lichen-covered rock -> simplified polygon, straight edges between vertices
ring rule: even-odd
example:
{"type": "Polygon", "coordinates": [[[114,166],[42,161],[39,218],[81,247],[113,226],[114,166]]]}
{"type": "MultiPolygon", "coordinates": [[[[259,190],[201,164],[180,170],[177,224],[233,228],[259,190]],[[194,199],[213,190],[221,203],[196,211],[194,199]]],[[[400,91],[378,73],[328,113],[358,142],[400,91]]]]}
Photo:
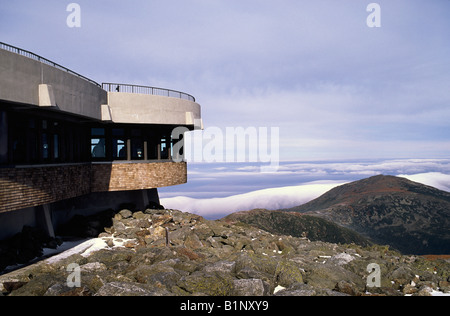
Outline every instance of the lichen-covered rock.
{"type": "Polygon", "coordinates": [[[269,293],[269,285],[260,279],[238,279],[233,281],[234,289],[233,296],[267,296],[269,293]]]}
{"type": "Polygon", "coordinates": [[[128,282],[112,282],[105,285],[99,289],[95,296],[161,296],[170,295],[170,293],[164,290],[160,290],[152,288],[152,287],[145,284],[139,284],[128,282]]]}
{"type": "Polygon", "coordinates": [[[4,295],[19,296],[27,295],[67,296],[91,295],[100,296],[168,296],[172,295],[245,296],[327,296],[372,295],[429,295],[434,291],[449,291],[450,262],[442,259],[429,260],[419,256],[404,256],[384,246],[375,245],[368,247],[312,241],[307,238],[275,235],[247,224],[225,221],[209,221],[199,216],[174,210],[149,209],[144,211],[133,212],[126,210],[110,215],[109,224],[99,236],[104,248],[89,252],[75,253],[54,257],[11,274],[0,276],[0,290],[4,295]],[[381,288],[371,288],[367,286],[368,273],[367,268],[373,262],[380,266],[381,288]],[[70,273],[66,268],[71,264],[79,265],[81,288],[68,288],[67,279],[70,273]]]}
{"type": "Polygon", "coordinates": [[[234,282],[232,276],[222,273],[217,273],[219,272],[211,273],[198,271],[182,278],[178,281],[177,286],[182,289],[188,293],[195,295],[220,296],[229,296],[233,295],[234,287],[234,282]]]}
{"type": "Polygon", "coordinates": [[[303,283],[303,277],[304,271],[301,266],[291,261],[284,260],[280,260],[277,265],[274,276],[274,283],[287,288],[296,283],[303,283]]]}

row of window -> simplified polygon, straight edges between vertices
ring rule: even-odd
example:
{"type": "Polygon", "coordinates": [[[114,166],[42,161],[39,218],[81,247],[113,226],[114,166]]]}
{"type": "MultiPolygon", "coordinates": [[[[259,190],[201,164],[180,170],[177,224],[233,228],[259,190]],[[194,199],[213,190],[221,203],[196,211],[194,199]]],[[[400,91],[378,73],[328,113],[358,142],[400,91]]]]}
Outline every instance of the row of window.
{"type": "Polygon", "coordinates": [[[70,162],[83,162],[88,160],[89,152],[84,144],[86,139],[86,134],[81,127],[77,124],[27,116],[14,113],[3,113],[4,118],[1,124],[0,130],[7,135],[2,142],[2,146],[6,149],[6,154],[0,158],[0,163],[20,164],[24,164],[70,162]]]}
{"type": "Polygon", "coordinates": [[[93,160],[151,160],[172,159],[172,144],[169,135],[169,131],[164,131],[147,128],[125,127],[115,127],[95,127],[91,128],[91,154],[93,160]]]}
{"type": "Polygon", "coordinates": [[[0,164],[33,164],[56,163],[67,163],[97,161],[136,160],[159,160],[172,158],[172,142],[170,136],[170,130],[162,128],[154,128],[142,125],[106,125],[80,124],[66,121],[28,116],[12,112],[10,113],[0,110],[0,164]]]}

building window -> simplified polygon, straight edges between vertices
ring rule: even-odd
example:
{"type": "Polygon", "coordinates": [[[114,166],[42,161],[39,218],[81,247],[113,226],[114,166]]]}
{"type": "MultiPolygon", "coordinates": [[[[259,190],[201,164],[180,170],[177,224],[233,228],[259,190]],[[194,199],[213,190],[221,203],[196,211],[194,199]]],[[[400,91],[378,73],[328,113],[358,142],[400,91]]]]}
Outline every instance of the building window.
{"type": "Polygon", "coordinates": [[[173,156],[173,144],[169,131],[156,128],[151,128],[147,126],[116,124],[114,125],[95,125],[90,127],[90,143],[91,159],[94,161],[115,161],[119,160],[136,161],[159,160],[170,160],[173,156]]]}
{"type": "Polygon", "coordinates": [[[122,128],[113,128],[112,131],[112,151],[113,159],[124,160],[126,160],[128,155],[127,152],[127,139],[125,136],[125,130],[122,128]]]}
{"type": "Polygon", "coordinates": [[[2,140],[0,146],[0,164],[45,164],[54,163],[83,162],[91,160],[89,148],[87,141],[91,129],[82,124],[78,124],[25,113],[11,112],[0,110],[0,140],[2,140]]]}
{"type": "Polygon", "coordinates": [[[59,140],[59,136],[58,134],[54,134],[53,148],[54,154],[53,158],[56,160],[58,160],[60,157],[60,151],[59,140]]]}
{"type": "Polygon", "coordinates": [[[48,137],[47,133],[42,133],[42,157],[44,160],[48,160],[49,156],[49,146],[48,137]]]}
{"type": "Polygon", "coordinates": [[[143,160],[144,158],[144,144],[142,136],[142,131],[139,129],[132,129],[131,132],[131,159],[134,160],[143,160]]]}
{"type": "Polygon", "coordinates": [[[169,136],[162,136],[161,140],[160,141],[161,151],[160,158],[163,159],[170,159],[172,158],[172,154],[171,137],[169,136]]]}
{"type": "Polygon", "coordinates": [[[36,123],[36,119],[32,118],[31,117],[28,121],[29,132],[27,133],[28,153],[27,155],[29,160],[31,163],[35,163],[39,162],[39,134],[38,129],[36,123]]]}
{"type": "Polygon", "coordinates": [[[8,159],[8,120],[7,113],[3,111],[0,111],[0,163],[7,163],[8,159]]]}
{"type": "Polygon", "coordinates": [[[91,131],[91,153],[93,158],[106,158],[105,141],[105,129],[103,128],[92,128],[91,131]]]}

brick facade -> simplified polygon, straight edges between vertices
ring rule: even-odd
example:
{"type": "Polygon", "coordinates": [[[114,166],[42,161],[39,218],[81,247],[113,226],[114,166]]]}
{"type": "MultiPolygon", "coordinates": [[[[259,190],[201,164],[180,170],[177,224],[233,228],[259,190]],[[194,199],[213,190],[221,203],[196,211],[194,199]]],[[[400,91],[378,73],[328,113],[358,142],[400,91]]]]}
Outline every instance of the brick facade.
{"type": "Polygon", "coordinates": [[[157,162],[155,163],[104,163],[92,165],[92,192],[120,191],[133,190],[138,190],[164,187],[187,183],[187,164],[183,162],[182,163],[168,162],[157,162]]]}
{"type": "Polygon", "coordinates": [[[122,191],[148,189],[187,183],[187,163],[158,162],[156,163],[115,163],[62,165],[31,167],[9,168],[0,168],[0,213],[42,205],[80,196],[94,192],[122,191]]]}

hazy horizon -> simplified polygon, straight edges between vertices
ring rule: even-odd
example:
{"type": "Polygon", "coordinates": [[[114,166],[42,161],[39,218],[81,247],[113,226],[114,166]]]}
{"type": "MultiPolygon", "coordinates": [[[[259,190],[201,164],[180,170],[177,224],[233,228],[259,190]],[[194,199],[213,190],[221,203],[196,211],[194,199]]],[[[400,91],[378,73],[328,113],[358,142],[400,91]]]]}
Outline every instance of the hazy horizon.
{"type": "Polygon", "coordinates": [[[166,207],[199,214],[209,219],[218,219],[233,212],[249,210],[256,208],[277,209],[293,207],[306,203],[338,185],[381,174],[404,177],[414,181],[435,187],[442,190],[450,192],[450,159],[381,159],[375,160],[358,162],[354,160],[348,161],[294,162],[280,162],[279,171],[271,173],[261,173],[259,164],[251,163],[194,163],[188,164],[188,183],[180,186],[159,189],[161,204],[166,207]]]}

